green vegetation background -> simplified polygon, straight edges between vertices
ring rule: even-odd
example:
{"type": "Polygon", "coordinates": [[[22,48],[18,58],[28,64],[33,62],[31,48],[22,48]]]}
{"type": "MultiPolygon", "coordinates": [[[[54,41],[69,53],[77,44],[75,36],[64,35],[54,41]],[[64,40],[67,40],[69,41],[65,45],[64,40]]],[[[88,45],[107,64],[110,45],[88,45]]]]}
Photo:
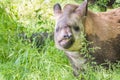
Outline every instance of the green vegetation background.
{"type": "MultiPolygon", "coordinates": [[[[36,48],[35,44],[34,46],[34,41],[32,42],[28,41],[30,40],[21,39],[19,34],[25,32],[25,33],[29,38],[33,33],[40,32],[53,32],[54,30],[54,23],[55,25],[53,14],[53,5],[58,2],[61,3],[62,6],[66,4],[67,3],[76,3],[75,1],[71,0],[0,0],[0,80],[80,80],[84,78],[84,80],[120,80],[120,66],[119,64],[109,65],[114,69],[109,69],[107,70],[101,67],[102,66],[97,66],[94,68],[88,65],[88,69],[84,71],[86,72],[81,72],[79,78],[74,77],[72,73],[72,69],[69,62],[67,58],[63,52],[55,48],[54,43],[54,41],[49,39],[49,38],[45,40],[45,43],[40,48],[36,48]]],[[[81,3],[83,1],[77,1],[77,3],[81,3]]],[[[94,10],[95,12],[97,8],[95,8],[94,10]]]]}

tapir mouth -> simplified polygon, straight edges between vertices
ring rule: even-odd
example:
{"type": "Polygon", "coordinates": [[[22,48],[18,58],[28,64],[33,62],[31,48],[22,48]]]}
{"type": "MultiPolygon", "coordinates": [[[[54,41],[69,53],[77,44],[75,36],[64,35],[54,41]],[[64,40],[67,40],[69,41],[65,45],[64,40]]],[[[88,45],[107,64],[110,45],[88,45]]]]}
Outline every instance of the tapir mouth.
{"type": "Polygon", "coordinates": [[[74,43],[74,39],[62,39],[59,41],[59,45],[62,47],[66,49],[70,48],[73,44],[74,43]]]}

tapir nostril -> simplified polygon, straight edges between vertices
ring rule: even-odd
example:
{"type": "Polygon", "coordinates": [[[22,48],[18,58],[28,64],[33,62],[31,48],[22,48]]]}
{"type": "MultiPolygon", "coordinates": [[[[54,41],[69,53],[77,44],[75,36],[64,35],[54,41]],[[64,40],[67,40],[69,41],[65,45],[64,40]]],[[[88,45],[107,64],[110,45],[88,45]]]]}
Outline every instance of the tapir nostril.
{"type": "Polygon", "coordinates": [[[68,35],[64,35],[64,38],[68,38],[68,35]]]}
{"type": "Polygon", "coordinates": [[[65,37],[63,38],[68,39],[72,37],[72,34],[67,34],[63,36],[65,37]]]}
{"type": "Polygon", "coordinates": [[[69,37],[72,37],[72,34],[69,34],[69,37]]]}

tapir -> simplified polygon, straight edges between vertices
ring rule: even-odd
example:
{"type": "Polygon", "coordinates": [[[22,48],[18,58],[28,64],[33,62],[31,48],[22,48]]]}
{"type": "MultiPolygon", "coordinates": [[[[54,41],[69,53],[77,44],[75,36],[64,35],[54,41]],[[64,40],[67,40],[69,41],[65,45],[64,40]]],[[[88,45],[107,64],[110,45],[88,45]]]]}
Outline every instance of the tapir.
{"type": "Polygon", "coordinates": [[[120,60],[120,8],[118,8],[105,12],[100,12],[96,13],[89,10],[88,9],[88,4],[87,0],[86,0],[81,4],[80,5],[74,4],[67,4],[62,8],[59,3],[56,3],[53,8],[55,20],[56,24],[55,22],[54,38],[55,44],[58,49],[63,50],[69,59],[73,68],[74,75],[78,76],[80,71],[81,71],[83,64],[85,64],[89,59],[86,58],[81,52],[82,47],[83,39],[81,35],[83,34],[85,35],[85,39],[89,42],[91,42],[88,46],[88,48],[93,48],[98,47],[93,51],[89,51],[89,53],[88,54],[94,57],[94,61],[96,61],[96,63],[101,64],[105,62],[106,60],[111,62],[115,62],[120,60]]]}

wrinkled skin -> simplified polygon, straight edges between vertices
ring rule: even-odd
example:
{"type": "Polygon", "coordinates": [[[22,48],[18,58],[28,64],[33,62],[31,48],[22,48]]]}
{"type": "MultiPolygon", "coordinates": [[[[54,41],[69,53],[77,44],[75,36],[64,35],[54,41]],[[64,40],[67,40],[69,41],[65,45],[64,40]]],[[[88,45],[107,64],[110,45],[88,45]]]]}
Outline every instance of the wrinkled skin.
{"type": "Polygon", "coordinates": [[[105,62],[105,60],[110,60],[108,61],[115,62],[116,60],[120,60],[120,21],[120,8],[112,10],[112,11],[101,13],[97,13],[97,14],[87,10],[87,0],[86,0],[80,5],[68,4],[64,6],[63,11],[62,9],[60,5],[61,4],[55,4],[54,7],[54,13],[56,21],[54,36],[55,43],[57,47],[58,48],[64,51],[70,60],[71,63],[74,71],[74,75],[77,76],[78,76],[80,71],[82,70],[82,66],[87,62],[87,59],[83,57],[83,56],[80,52],[81,47],[82,49],[82,42],[81,33],[87,34],[86,35],[86,39],[91,42],[93,42],[93,44],[90,44],[89,47],[99,47],[99,49],[95,50],[95,54],[90,52],[91,55],[95,57],[95,61],[99,64],[105,62]]]}

